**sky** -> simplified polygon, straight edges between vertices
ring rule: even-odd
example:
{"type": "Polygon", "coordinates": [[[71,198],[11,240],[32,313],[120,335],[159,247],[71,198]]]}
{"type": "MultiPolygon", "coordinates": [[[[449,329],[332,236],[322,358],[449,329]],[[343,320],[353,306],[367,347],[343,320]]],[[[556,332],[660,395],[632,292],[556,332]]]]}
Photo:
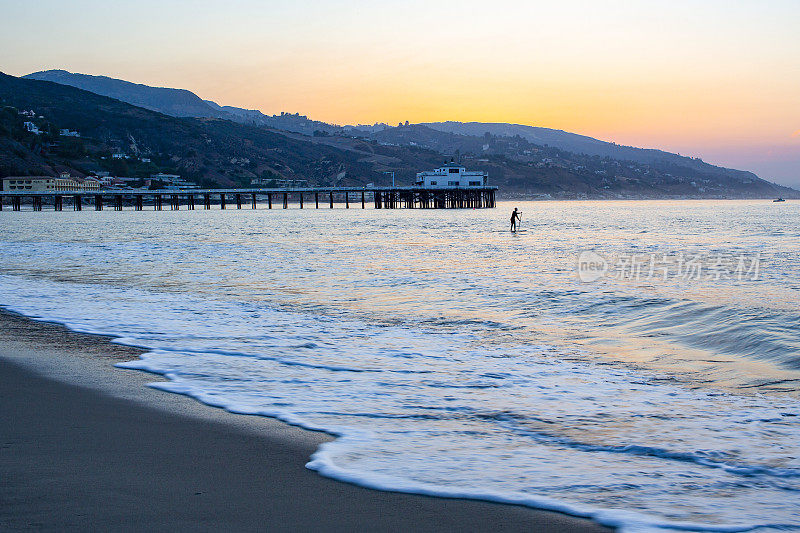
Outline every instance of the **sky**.
{"type": "Polygon", "coordinates": [[[765,179],[800,188],[800,0],[674,0],[670,1],[574,0],[425,0],[293,0],[159,0],[117,1],[79,0],[0,0],[0,71],[16,76],[53,68],[114,77],[150,85],[190,89],[205,99],[273,114],[286,111],[337,124],[419,122],[447,120],[515,123],[561,129],[627,145],[657,148],[698,157],[712,163],[753,171],[765,179]]]}

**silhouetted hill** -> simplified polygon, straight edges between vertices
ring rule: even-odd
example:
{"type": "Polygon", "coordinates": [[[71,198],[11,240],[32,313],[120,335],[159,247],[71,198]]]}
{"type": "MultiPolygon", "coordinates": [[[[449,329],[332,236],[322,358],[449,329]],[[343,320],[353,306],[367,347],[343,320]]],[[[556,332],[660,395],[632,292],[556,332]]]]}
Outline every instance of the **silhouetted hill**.
{"type": "MultiPolygon", "coordinates": [[[[498,135],[485,130],[481,135],[461,134],[443,131],[424,124],[385,128],[366,135],[384,144],[432,149],[473,166],[503,160],[508,168],[528,167],[532,175],[551,170],[569,182],[567,188],[578,194],[595,195],[604,191],[625,190],[626,194],[650,195],[681,196],[699,196],[714,197],[760,195],[795,195],[798,193],[758,178],[754,173],[714,166],[699,160],[655,150],[632,149],[620,152],[619,158],[566,150],[554,145],[535,143],[517,134],[507,135],[519,130],[506,128],[504,124],[494,125],[498,135]],[[639,159],[625,159],[623,155],[636,155],[639,159]]],[[[579,137],[568,133],[538,128],[547,132],[550,137],[537,137],[551,140],[561,134],[564,138],[579,137]]],[[[540,183],[538,192],[554,193],[558,187],[543,191],[545,187],[540,183]]],[[[479,130],[476,122],[464,131],[474,132],[479,130]]],[[[507,174],[504,169],[495,172],[495,178],[507,174]]],[[[606,144],[594,139],[589,139],[597,143],[606,144]]]]}
{"type": "Polygon", "coordinates": [[[537,145],[547,145],[574,152],[620,159],[647,161],[653,157],[642,158],[641,152],[660,152],[655,150],[646,150],[620,146],[590,137],[553,129],[506,123],[457,122],[452,121],[421,124],[435,130],[463,135],[482,137],[487,132],[495,136],[515,137],[519,136],[537,145]]]}
{"type": "Polygon", "coordinates": [[[140,174],[145,178],[150,172],[171,171],[210,185],[248,185],[251,178],[304,178],[323,183],[335,179],[347,170],[362,176],[370,175],[370,165],[359,163],[359,155],[307,140],[288,137],[267,129],[216,119],[176,118],[73,87],[51,82],[19,78],[0,74],[0,105],[3,109],[0,122],[0,175],[31,174],[52,174],[58,166],[82,175],[91,170],[106,169],[117,175],[140,174]],[[23,121],[34,121],[43,132],[40,136],[29,133],[22,128],[23,121]],[[58,131],[64,128],[79,131],[81,138],[66,138],[59,136],[58,131]],[[129,159],[112,160],[111,153],[124,153],[129,159]],[[18,113],[29,110],[36,112],[32,120],[18,113]],[[146,164],[140,164],[142,158],[152,160],[146,164]]]}
{"type": "Polygon", "coordinates": [[[506,123],[457,122],[449,121],[447,122],[428,123],[422,124],[432,129],[444,132],[470,136],[481,137],[488,133],[494,136],[514,137],[519,136],[535,145],[553,147],[578,154],[595,155],[602,157],[648,164],[659,163],[667,163],[696,170],[714,173],[725,173],[731,177],[746,179],[758,178],[753,173],[711,165],[700,160],[660,150],[625,146],[603,141],[590,137],[553,129],[506,123]]]}
{"type": "Polygon", "coordinates": [[[82,89],[93,93],[112,98],[143,108],[178,117],[187,117],[216,118],[224,115],[210,106],[195,94],[190,91],[183,89],[153,87],[103,76],[97,76],[67,72],[63,70],[49,70],[30,74],[22,77],[29,79],[49,81],[82,89]]]}
{"type": "Polygon", "coordinates": [[[222,106],[210,100],[203,100],[193,92],[183,89],[153,87],[108,77],[73,73],[63,70],[47,70],[26,75],[22,78],[49,81],[86,90],[107,97],[175,117],[210,118],[222,118],[245,124],[261,126],[312,135],[314,131],[335,132],[340,127],[313,120],[299,114],[284,113],[272,116],[264,114],[257,110],[244,109],[231,106],[222,106]]]}
{"type": "MultiPolygon", "coordinates": [[[[177,118],[64,84],[0,75],[0,176],[46,174],[68,171],[78,175],[104,170],[118,176],[145,178],[156,172],[175,173],[206,186],[249,186],[252,179],[304,179],[316,185],[389,183],[387,172],[395,172],[398,185],[412,184],[415,172],[436,167],[446,159],[457,158],[465,167],[489,171],[490,183],[501,186],[502,195],[541,196],[558,198],[703,197],[798,197],[798,192],[766,182],[749,173],[718,168],[695,160],[659,158],[646,163],[578,153],[533,143],[521,137],[487,134],[478,136],[447,133],[420,124],[360,131],[328,125],[332,132],[316,129],[309,135],[217,118],[177,118]],[[41,131],[40,135],[27,131],[23,122],[33,122],[41,131]],[[60,136],[60,129],[78,130],[80,137],[60,136]]],[[[303,128],[313,127],[316,123],[300,115],[283,114],[273,119],[303,128]]]]}

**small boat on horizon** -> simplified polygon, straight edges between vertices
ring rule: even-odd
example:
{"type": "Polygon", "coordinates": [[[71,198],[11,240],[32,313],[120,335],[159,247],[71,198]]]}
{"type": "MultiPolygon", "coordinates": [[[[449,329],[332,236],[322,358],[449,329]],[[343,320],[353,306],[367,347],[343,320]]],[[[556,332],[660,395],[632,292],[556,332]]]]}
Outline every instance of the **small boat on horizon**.
{"type": "Polygon", "coordinates": [[[774,200],[773,199],[773,203],[780,202],[785,202],[785,201],[782,197],[774,200]]]}

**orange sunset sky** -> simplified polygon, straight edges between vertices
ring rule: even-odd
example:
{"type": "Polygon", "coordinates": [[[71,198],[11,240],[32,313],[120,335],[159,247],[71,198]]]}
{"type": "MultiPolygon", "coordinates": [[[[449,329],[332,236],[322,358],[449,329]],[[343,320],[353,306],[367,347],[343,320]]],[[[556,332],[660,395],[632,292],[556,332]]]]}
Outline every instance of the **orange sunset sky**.
{"type": "Polygon", "coordinates": [[[800,187],[800,4],[797,0],[629,2],[607,0],[517,1],[257,1],[253,0],[100,2],[87,0],[23,2],[0,0],[0,70],[16,76],[51,68],[115,77],[151,85],[185,88],[221,104],[258,109],[265,113],[296,112],[336,124],[418,122],[443,120],[508,122],[561,129],[623,144],[659,148],[703,158],[710,162],[755,171],[763,178],[800,187]]]}

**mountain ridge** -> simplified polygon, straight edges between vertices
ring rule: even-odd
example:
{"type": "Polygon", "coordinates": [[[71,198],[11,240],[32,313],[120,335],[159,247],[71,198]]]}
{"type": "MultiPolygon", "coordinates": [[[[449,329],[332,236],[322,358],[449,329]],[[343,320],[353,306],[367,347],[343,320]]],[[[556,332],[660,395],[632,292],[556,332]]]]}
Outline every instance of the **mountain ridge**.
{"type": "Polygon", "coordinates": [[[50,70],[36,72],[21,77],[25,79],[32,79],[42,81],[48,81],[71,86],[122,101],[140,107],[172,116],[203,118],[222,118],[222,113],[217,112],[194,93],[186,89],[178,89],[162,87],[155,87],[104,76],[72,73],[65,70],[50,70]]]}
{"type": "Polygon", "coordinates": [[[536,144],[555,146],[563,150],[590,155],[647,163],[652,163],[659,160],[666,160],[695,168],[712,167],[728,171],[756,176],[753,172],[714,165],[705,162],[698,158],[694,158],[654,148],[645,148],[622,145],[567,131],[519,124],[446,121],[420,124],[440,131],[465,135],[475,135],[479,132],[512,137],[518,135],[536,144]]]}
{"type": "MultiPolygon", "coordinates": [[[[531,143],[523,138],[491,135],[480,137],[448,133],[419,125],[377,128],[366,131],[336,127],[332,132],[312,130],[311,135],[221,118],[175,117],[60,83],[0,75],[0,175],[53,174],[63,170],[79,175],[104,170],[118,176],[144,178],[158,172],[176,173],[205,186],[250,186],[251,180],[302,179],[317,185],[389,183],[388,173],[395,173],[398,184],[412,184],[416,172],[436,167],[445,160],[456,159],[468,167],[489,172],[490,183],[500,186],[503,195],[575,198],[778,197],[798,197],[800,192],[763,181],[752,174],[708,165],[690,168],[675,162],[659,160],[649,165],[578,154],[531,143]],[[33,121],[42,133],[37,135],[23,127],[23,121],[33,121]],[[80,138],[61,137],[60,129],[78,130],[80,138]],[[111,158],[111,153],[123,153],[125,160],[111,158]],[[34,109],[35,117],[22,114],[34,109]]],[[[275,118],[314,128],[317,123],[299,115],[284,114],[275,118]]]]}
{"type": "MultiPolygon", "coordinates": [[[[377,138],[382,130],[362,131],[356,126],[340,126],[312,120],[300,114],[265,115],[261,111],[221,105],[210,100],[203,100],[189,90],[153,87],[108,77],[73,73],[63,70],[50,70],[29,74],[22,78],[45,80],[73,86],[172,116],[203,118],[223,118],[237,122],[310,135],[315,132],[332,133],[348,133],[369,138],[377,138]],[[159,98],[165,99],[160,104],[155,101],[159,98]],[[130,95],[125,95],[125,91],[135,91],[130,95]],[[175,104],[178,99],[184,104],[175,104]]],[[[444,132],[481,138],[487,132],[495,136],[514,137],[518,135],[536,145],[549,146],[571,152],[649,164],[662,159],[671,163],[701,171],[707,171],[712,168],[724,169],[732,177],[737,175],[761,179],[751,172],[712,165],[696,159],[658,149],[626,146],[563,130],[521,124],[447,121],[421,123],[417,125],[444,132]]]]}

